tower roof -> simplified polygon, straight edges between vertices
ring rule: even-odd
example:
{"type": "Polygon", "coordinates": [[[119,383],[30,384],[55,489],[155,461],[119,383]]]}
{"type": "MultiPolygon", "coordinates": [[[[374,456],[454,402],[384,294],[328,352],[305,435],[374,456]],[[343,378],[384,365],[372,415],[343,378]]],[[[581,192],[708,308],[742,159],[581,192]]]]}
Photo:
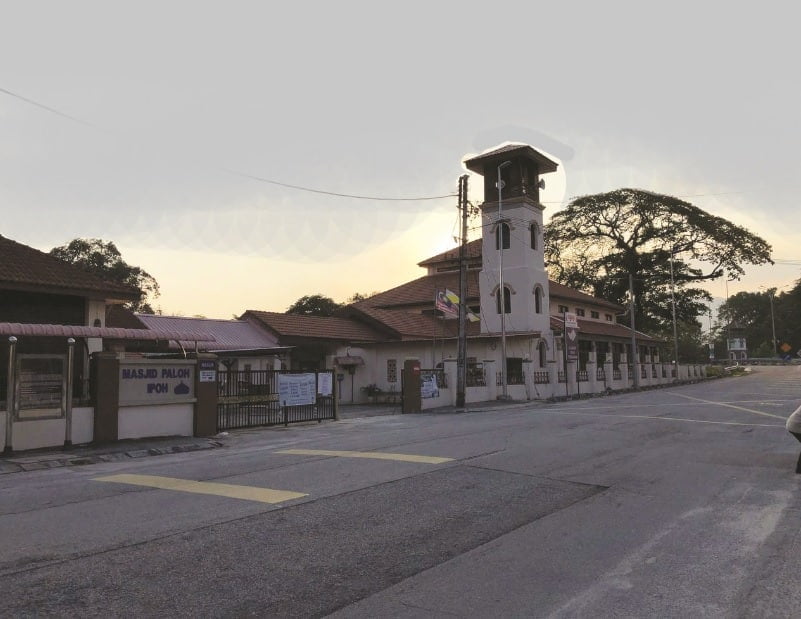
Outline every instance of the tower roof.
{"type": "Polygon", "coordinates": [[[493,167],[513,157],[520,157],[531,160],[536,163],[540,174],[556,171],[558,167],[557,163],[527,144],[508,144],[476,156],[464,161],[465,166],[471,171],[483,175],[485,170],[493,167]]]}

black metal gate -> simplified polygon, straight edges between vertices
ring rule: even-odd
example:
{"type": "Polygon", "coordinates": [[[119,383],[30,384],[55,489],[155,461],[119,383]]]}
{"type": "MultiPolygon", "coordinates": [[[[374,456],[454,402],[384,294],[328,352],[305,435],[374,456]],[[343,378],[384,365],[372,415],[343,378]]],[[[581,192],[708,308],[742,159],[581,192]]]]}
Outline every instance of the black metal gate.
{"type": "Polygon", "coordinates": [[[334,392],[335,387],[334,372],[330,370],[322,370],[315,373],[316,399],[314,404],[294,406],[283,406],[279,399],[278,375],[283,374],[312,374],[307,372],[293,372],[282,370],[246,370],[242,371],[218,371],[218,431],[239,428],[274,425],[335,419],[334,392]]]}

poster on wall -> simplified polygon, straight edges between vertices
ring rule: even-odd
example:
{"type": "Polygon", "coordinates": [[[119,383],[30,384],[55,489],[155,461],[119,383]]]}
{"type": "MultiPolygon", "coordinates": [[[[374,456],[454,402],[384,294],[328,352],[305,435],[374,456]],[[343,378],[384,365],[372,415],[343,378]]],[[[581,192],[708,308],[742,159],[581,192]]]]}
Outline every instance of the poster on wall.
{"type": "Polygon", "coordinates": [[[316,400],[316,373],[304,373],[302,374],[278,374],[278,379],[279,401],[282,406],[298,406],[315,404],[316,400]]]}
{"type": "Polygon", "coordinates": [[[331,396],[333,391],[332,388],[333,381],[331,372],[326,372],[322,373],[317,373],[317,391],[319,395],[324,396],[331,396]]]}
{"type": "Polygon", "coordinates": [[[423,372],[421,375],[421,398],[426,399],[435,398],[439,398],[439,391],[437,381],[437,375],[434,373],[429,373],[423,372]]]}

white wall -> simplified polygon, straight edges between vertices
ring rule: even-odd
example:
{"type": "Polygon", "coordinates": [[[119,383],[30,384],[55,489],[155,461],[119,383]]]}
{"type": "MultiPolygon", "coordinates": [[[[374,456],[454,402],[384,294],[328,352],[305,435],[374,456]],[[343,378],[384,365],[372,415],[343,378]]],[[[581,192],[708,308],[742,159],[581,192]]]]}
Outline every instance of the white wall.
{"type": "Polygon", "coordinates": [[[48,447],[63,446],[65,439],[65,418],[47,419],[14,422],[12,430],[12,450],[19,451],[48,447]]]}
{"type": "Polygon", "coordinates": [[[93,440],[94,412],[94,408],[90,407],[80,407],[72,409],[72,442],[74,445],[88,443],[93,440]]]}
{"type": "Polygon", "coordinates": [[[190,403],[183,404],[169,404],[154,406],[136,406],[120,407],[118,422],[118,436],[119,440],[148,437],[167,436],[193,436],[193,426],[194,404],[190,403]]]}

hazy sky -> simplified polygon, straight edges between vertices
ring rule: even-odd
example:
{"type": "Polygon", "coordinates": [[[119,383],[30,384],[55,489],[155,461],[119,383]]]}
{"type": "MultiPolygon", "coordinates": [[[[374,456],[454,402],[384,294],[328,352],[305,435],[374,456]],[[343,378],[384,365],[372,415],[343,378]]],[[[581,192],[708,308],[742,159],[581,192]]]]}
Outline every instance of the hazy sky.
{"type": "MultiPolygon", "coordinates": [[[[79,236],[114,240],[128,262],[143,267],[159,281],[163,294],[156,304],[166,313],[228,317],[248,309],[282,311],[303,294],[321,293],[342,301],[353,293],[386,289],[423,274],[415,263],[455,244],[456,198],[414,202],[362,200],[300,191],[260,181],[254,177],[332,192],[391,198],[455,194],[462,158],[508,140],[528,143],[562,162],[560,173],[546,178],[546,219],[571,197],[632,186],[678,196],[758,233],[774,246],[774,258],[796,262],[748,270],[743,281],[729,283],[729,293],[791,283],[801,276],[799,148],[801,144],[798,21],[786,3],[736,4],[725,2],[620,3],[612,2],[287,2],[11,2],[0,0],[0,234],[46,251],[79,236]]],[[[483,199],[477,177],[470,185],[472,201],[483,199]]],[[[715,296],[724,296],[723,282],[710,286],[715,296]]]]}

